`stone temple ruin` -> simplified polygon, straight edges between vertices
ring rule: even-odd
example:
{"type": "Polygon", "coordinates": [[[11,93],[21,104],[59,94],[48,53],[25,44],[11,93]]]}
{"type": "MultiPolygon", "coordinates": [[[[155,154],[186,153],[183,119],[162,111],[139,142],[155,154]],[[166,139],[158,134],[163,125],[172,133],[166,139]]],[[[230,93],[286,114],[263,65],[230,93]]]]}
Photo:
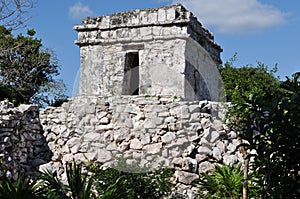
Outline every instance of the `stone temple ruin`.
{"type": "Polygon", "coordinates": [[[112,95],[170,95],[180,97],[186,100],[200,100],[205,99],[215,101],[219,101],[219,86],[218,65],[221,64],[220,54],[222,51],[221,47],[215,43],[213,35],[199,23],[193,14],[180,5],[173,5],[173,6],[151,9],[128,11],[100,17],[88,18],[84,20],[82,25],[75,26],[74,28],[78,33],[78,40],[74,42],[80,47],[80,59],[81,63],[80,84],[79,95],[103,96],[112,95]]]}
{"type": "Polygon", "coordinates": [[[74,26],[79,35],[76,44],[80,46],[81,76],[79,96],[70,99],[59,107],[46,107],[43,111],[34,105],[24,105],[17,107],[6,101],[0,102],[0,158],[6,170],[0,170],[0,177],[6,175],[16,179],[20,171],[30,176],[35,169],[55,171],[62,180],[66,181],[65,164],[74,160],[79,163],[92,161],[105,167],[112,166],[121,158],[125,158],[126,164],[156,168],[160,166],[169,167],[175,170],[172,182],[176,185],[174,193],[186,198],[193,198],[197,189],[192,184],[193,180],[212,170],[217,163],[234,164],[243,163],[242,154],[236,149],[240,144],[237,134],[226,127],[223,122],[226,110],[221,102],[211,102],[219,100],[219,85],[218,66],[221,62],[220,57],[221,48],[214,43],[212,34],[201,26],[193,14],[180,5],[176,5],[155,9],[137,10],[99,17],[85,19],[82,25],[74,26]]]}

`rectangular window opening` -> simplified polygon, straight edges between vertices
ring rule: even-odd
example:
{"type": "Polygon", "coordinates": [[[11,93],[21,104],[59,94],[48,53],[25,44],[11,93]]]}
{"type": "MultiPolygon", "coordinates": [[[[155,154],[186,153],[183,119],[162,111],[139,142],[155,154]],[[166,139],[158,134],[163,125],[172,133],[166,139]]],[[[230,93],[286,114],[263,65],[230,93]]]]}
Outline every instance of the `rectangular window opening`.
{"type": "Polygon", "coordinates": [[[126,95],[139,95],[139,53],[137,52],[129,52],[127,53],[126,53],[124,70],[123,89],[123,94],[126,95]]]}

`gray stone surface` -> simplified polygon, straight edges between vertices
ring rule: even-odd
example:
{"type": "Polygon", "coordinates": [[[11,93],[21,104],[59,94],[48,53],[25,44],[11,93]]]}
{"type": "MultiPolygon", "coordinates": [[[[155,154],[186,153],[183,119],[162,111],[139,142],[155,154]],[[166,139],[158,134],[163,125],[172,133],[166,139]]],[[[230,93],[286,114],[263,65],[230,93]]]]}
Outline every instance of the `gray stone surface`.
{"type": "MultiPolygon", "coordinates": [[[[0,121],[1,128],[0,139],[1,143],[0,156],[8,167],[23,171],[33,171],[29,168],[40,166],[40,169],[56,170],[63,179],[65,179],[65,172],[63,165],[74,160],[80,162],[94,161],[109,166],[121,157],[132,163],[136,162],[143,166],[151,167],[166,166],[175,168],[176,172],[175,178],[179,187],[184,184],[192,191],[191,181],[198,178],[201,172],[209,172],[217,164],[223,163],[234,165],[244,162],[242,156],[236,148],[239,142],[233,132],[228,131],[220,126],[222,119],[214,116],[214,110],[222,110],[215,103],[207,101],[200,103],[196,101],[191,102],[178,100],[174,101],[173,96],[163,96],[163,101],[157,97],[131,96],[105,97],[100,98],[82,99],[87,97],[80,96],[69,100],[61,107],[54,108],[48,107],[37,114],[31,114],[33,109],[29,106],[23,106],[23,113],[16,108],[3,108],[12,106],[6,102],[1,102],[0,121]],[[164,119],[161,125],[154,125],[150,128],[145,128],[145,120],[155,121],[159,114],[164,119]],[[90,103],[93,102],[94,110],[90,109],[86,111],[81,108],[86,105],[76,106],[80,103],[90,103]],[[197,113],[198,122],[190,123],[190,119],[197,113]],[[98,122],[103,118],[109,118],[107,125],[98,122]],[[133,126],[123,126],[125,118],[133,126]],[[35,126],[39,126],[41,120],[42,129],[37,130],[35,126]],[[217,136],[222,133],[229,134],[232,136],[217,136]],[[20,125],[28,127],[20,131],[20,125]],[[26,121],[19,120],[27,117],[26,121]],[[182,110],[189,110],[182,114],[182,110]],[[30,109],[30,114],[25,111],[30,109]],[[126,106],[128,111],[124,113],[126,106]],[[206,125],[202,125],[204,119],[206,125]],[[34,129],[28,130],[31,126],[34,129]]],[[[18,174],[15,169],[11,169],[6,174],[16,178],[18,174]]]]}
{"type": "MultiPolygon", "coordinates": [[[[136,10],[109,15],[85,19],[81,25],[73,26],[78,33],[78,38],[75,42],[80,48],[80,60],[81,64],[80,73],[80,87],[79,91],[80,95],[99,95],[104,96],[113,95],[132,94],[138,88],[139,94],[162,95],[170,95],[183,98],[187,100],[198,100],[207,99],[219,101],[219,79],[218,66],[221,62],[220,55],[222,48],[215,43],[213,35],[197,21],[193,14],[181,5],[175,5],[160,8],[140,10],[136,10]],[[136,65],[129,68],[129,55],[133,55],[138,56],[136,65]],[[126,80],[132,79],[133,74],[139,78],[135,80],[136,84],[132,85],[126,80]]],[[[138,113],[132,104],[123,111],[131,113],[138,113]]],[[[188,115],[184,108],[182,110],[183,118],[188,115]]],[[[89,113],[92,103],[85,107],[89,113]]]]}
{"type": "MultiPolygon", "coordinates": [[[[39,165],[44,164],[50,161],[52,153],[49,147],[52,144],[47,144],[39,118],[39,107],[36,105],[21,105],[18,107],[14,108],[13,104],[7,101],[0,101],[0,157],[1,161],[0,174],[0,179],[4,175],[15,180],[16,180],[20,172],[26,175],[30,175],[39,165]]],[[[54,134],[48,134],[51,138],[57,139],[54,134]]]]}

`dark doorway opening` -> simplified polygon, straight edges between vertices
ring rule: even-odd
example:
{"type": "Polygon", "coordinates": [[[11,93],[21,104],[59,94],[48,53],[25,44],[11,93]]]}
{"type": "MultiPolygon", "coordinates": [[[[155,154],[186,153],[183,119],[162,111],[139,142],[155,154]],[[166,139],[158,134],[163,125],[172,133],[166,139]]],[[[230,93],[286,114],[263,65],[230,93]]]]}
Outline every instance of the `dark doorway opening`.
{"type": "Polygon", "coordinates": [[[127,53],[126,53],[124,70],[123,89],[123,94],[126,95],[139,95],[139,53],[137,52],[129,52],[127,53]]]}

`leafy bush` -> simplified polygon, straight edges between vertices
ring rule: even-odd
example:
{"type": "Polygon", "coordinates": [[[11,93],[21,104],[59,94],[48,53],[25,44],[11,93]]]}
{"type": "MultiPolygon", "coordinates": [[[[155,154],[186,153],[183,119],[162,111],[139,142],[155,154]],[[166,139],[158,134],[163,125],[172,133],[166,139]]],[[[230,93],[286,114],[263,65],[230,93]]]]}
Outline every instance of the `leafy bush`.
{"type": "Polygon", "coordinates": [[[64,93],[66,88],[63,82],[55,79],[59,74],[59,64],[54,54],[51,50],[43,48],[41,40],[33,37],[36,31],[32,30],[28,30],[27,35],[25,36],[21,34],[14,36],[11,30],[7,29],[3,26],[0,26],[0,100],[8,99],[16,105],[23,103],[37,103],[43,105],[48,105],[60,99],[65,99],[66,97],[64,93]]]}
{"type": "Polygon", "coordinates": [[[154,171],[143,172],[142,173],[143,169],[138,170],[141,172],[130,173],[132,172],[125,172],[121,170],[114,168],[110,168],[104,169],[95,165],[92,165],[87,169],[93,173],[94,173],[95,183],[96,189],[100,197],[104,199],[134,199],[138,198],[147,199],[155,199],[160,198],[169,194],[173,185],[170,181],[171,176],[173,175],[173,170],[165,168],[163,169],[158,169],[154,171]]]}
{"type": "MultiPolygon", "coordinates": [[[[244,182],[243,176],[243,172],[240,165],[236,167],[234,167],[227,165],[216,165],[215,169],[209,174],[203,173],[201,179],[194,181],[195,185],[199,188],[199,198],[226,198],[237,199],[242,196],[243,180],[244,182]]],[[[259,188],[255,183],[251,183],[250,190],[250,196],[258,196],[259,188]]],[[[250,179],[253,180],[253,178],[250,179]]]]}
{"type": "MultiPolygon", "coordinates": [[[[59,180],[56,172],[45,171],[40,173],[35,180],[30,183],[22,177],[19,177],[15,183],[11,183],[7,178],[4,178],[0,187],[0,199],[45,199],[90,199],[94,198],[109,199],[134,199],[138,198],[147,199],[155,199],[170,195],[169,194],[173,185],[170,180],[171,176],[173,176],[173,171],[170,169],[159,169],[152,171],[145,172],[144,168],[134,168],[138,173],[125,172],[115,168],[110,168],[104,169],[93,164],[86,167],[89,173],[82,173],[82,166],[74,162],[66,165],[67,183],[66,185],[59,180]]],[[[123,165],[126,167],[130,168],[130,165],[123,165]]]]}
{"type": "Polygon", "coordinates": [[[237,68],[238,67],[233,67],[234,62],[236,59],[236,54],[233,58],[225,63],[224,66],[220,68],[220,74],[225,88],[226,96],[227,101],[234,102],[232,103],[239,102],[245,102],[249,99],[256,96],[264,96],[268,93],[274,93],[278,92],[279,88],[279,83],[280,83],[278,78],[274,76],[277,70],[277,66],[270,70],[262,63],[258,62],[256,67],[249,65],[237,68]]]}
{"type": "Polygon", "coordinates": [[[66,164],[66,170],[68,185],[64,185],[61,181],[58,180],[56,173],[52,173],[48,171],[42,172],[40,176],[38,176],[39,182],[39,188],[41,193],[48,198],[55,199],[86,199],[95,198],[95,195],[92,191],[93,177],[86,174],[82,174],[82,167],[74,162],[66,164]],[[71,198],[69,194],[67,193],[71,193],[71,198]]]}
{"type": "MultiPolygon", "coordinates": [[[[230,128],[238,133],[240,138],[247,141],[241,146],[246,151],[256,150],[254,159],[253,170],[257,171],[259,183],[263,189],[261,193],[263,198],[300,198],[300,193],[299,185],[300,181],[299,173],[300,167],[299,161],[300,109],[300,73],[296,73],[285,81],[281,82],[275,78],[272,71],[268,72],[267,68],[262,64],[257,68],[249,68],[245,67],[239,68],[232,68],[230,64],[221,70],[228,99],[233,102],[228,112],[227,116],[230,128]]],[[[244,154],[245,161],[249,159],[251,154],[244,154]]]]}
{"type": "Polygon", "coordinates": [[[30,184],[29,179],[27,179],[23,176],[21,174],[15,182],[13,182],[9,179],[5,177],[4,176],[1,180],[0,189],[0,199],[47,199],[46,197],[42,196],[37,187],[35,181],[31,183],[30,184]]]}

